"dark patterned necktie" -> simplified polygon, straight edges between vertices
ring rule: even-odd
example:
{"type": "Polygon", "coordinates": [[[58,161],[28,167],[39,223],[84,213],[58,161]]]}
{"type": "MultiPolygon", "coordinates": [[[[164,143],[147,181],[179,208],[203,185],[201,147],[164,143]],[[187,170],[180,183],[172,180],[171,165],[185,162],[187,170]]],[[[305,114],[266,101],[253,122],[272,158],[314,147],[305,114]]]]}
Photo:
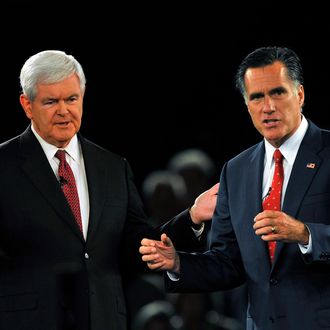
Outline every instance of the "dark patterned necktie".
{"type": "Polygon", "coordinates": [[[74,175],[71,168],[67,162],[65,156],[66,151],[62,150],[58,150],[55,155],[60,161],[58,171],[58,173],[62,190],[65,196],[73,214],[79,227],[82,233],[82,222],[80,208],[79,198],[78,194],[75,180],[74,175]]]}
{"type": "MultiPolygon", "coordinates": [[[[283,181],[284,176],[282,160],[283,160],[283,156],[278,148],[274,152],[275,169],[271,187],[268,195],[263,202],[263,210],[274,210],[278,211],[281,210],[281,197],[283,181]]],[[[274,255],[275,253],[276,241],[271,241],[273,242],[268,242],[268,248],[271,261],[273,262],[274,255]]]]}

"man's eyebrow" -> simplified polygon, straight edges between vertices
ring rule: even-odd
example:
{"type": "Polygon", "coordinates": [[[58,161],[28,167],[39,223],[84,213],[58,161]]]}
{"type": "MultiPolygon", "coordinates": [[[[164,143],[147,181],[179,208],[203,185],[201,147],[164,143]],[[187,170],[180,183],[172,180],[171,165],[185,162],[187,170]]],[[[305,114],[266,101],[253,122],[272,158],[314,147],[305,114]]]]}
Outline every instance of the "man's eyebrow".
{"type": "Polygon", "coordinates": [[[272,88],[269,92],[270,95],[275,94],[281,92],[285,92],[286,90],[284,87],[280,86],[278,87],[277,87],[273,89],[272,88]]]}
{"type": "Polygon", "coordinates": [[[252,100],[256,98],[259,98],[264,96],[264,93],[262,92],[254,92],[256,93],[252,93],[249,97],[250,100],[252,100]]]}

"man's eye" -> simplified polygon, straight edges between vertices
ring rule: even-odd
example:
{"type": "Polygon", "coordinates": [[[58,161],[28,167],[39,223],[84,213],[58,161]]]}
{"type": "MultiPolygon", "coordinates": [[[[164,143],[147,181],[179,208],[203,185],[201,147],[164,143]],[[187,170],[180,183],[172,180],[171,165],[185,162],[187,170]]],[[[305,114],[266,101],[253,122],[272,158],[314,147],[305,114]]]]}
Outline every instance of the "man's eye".
{"type": "Polygon", "coordinates": [[[55,103],[55,100],[48,100],[43,103],[46,105],[51,105],[55,103]]]}
{"type": "Polygon", "coordinates": [[[67,101],[68,103],[72,103],[76,102],[78,98],[76,97],[70,97],[67,101]]]}
{"type": "Polygon", "coordinates": [[[286,90],[282,88],[276,88],[278,89],[274,89],[270,94],[270,95],[275,96],[280,96],[286,93],[286,90]]]}

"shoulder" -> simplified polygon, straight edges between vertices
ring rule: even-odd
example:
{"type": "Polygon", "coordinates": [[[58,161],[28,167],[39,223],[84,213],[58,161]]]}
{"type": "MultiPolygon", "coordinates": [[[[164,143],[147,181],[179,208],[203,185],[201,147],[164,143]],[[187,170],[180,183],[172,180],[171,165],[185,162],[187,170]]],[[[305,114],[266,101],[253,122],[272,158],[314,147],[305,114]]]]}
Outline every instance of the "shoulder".
{"type": "Polygon", "coordinates": [[[8,171],[12,171],[16,170],[21,163],[21,159],[22,154],[21,149],[21,135],[19,135],[1,143],[0,144],[0,169],[1,175],[7,176],[8,171]]]}
{"type": "Polygon", "coordinates": [[[325,145],[329,146],[330,144],[330,130],[325,129],[321,129],[321,132],[323,140],[325,144],[325,145]]]}
{"type": "Polygon", "coordinates": [[[78,136],[81,146],[83,154],[85,161],[90,161],[97,164],[110,164],[115,165],[122,166],[126,167],[128,162],[127,162],[126,158],[103,147],[83,137],[80,133],[78,136]]]}
{"type": "Polygon", "coordinates": [[[0,144],[0,152],[2,152],[7,151],[12,149],[16,149],[19,145],[20,136],[17,136],[1,143],[0,144]]]}
{"type": "Polygon", "coordinates": [[[8,140],[1,143],[0,144],[0,158],[8,159],[14,157],[18,157],[20,150],[21,141],[21,137],[24,135],[22,134],[8,140]]]}
{"type": "Polygon", "coordinates": [[[308,120],[308,128],[303,141],[302,145],[316,152],[320,152],[320,150],[329,149],[330,145],[330,131],[319,127],[314,123],[312,121],[308,120]]]}
{"type": "Polygon", "coordinates": [[[241,163],[245,163],[248,161],[252,161],[254,160],[259,156],[264,153],[264,142],[262,141],[246,149],[228,161],[228,165],[231,166],[235,166],[243,164],[241,163]]]}

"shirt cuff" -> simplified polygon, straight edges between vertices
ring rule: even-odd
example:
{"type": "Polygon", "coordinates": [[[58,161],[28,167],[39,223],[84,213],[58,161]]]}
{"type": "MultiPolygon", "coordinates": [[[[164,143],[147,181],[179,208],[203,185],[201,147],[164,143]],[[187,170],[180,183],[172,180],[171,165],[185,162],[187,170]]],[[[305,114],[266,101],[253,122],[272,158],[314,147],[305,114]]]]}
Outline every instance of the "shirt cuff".
{"type": "Polygon", "coordinates": [[[309,233],[309,243],[307,245],[301,244],[298,243],[298,245],[302,254],[308,254],[312,253],[312,239],[309,228],[308,227],[307,225],[306,227],[309,233]]]}
{"type": "Polygon", "coordinates": [[[176,273],[167,271],[167,273],[166,271],[167,275],[171,281],[179,281],[180,278],[178,274],[176,273]]]}
{"type": "Polygon", "coordinates": [[[198,239],[200,239],[204,230],[205,225],[203,221],[200,228],[201,229],[196,229],[193,227],[191,227],[195,235],[198,239]]]}

